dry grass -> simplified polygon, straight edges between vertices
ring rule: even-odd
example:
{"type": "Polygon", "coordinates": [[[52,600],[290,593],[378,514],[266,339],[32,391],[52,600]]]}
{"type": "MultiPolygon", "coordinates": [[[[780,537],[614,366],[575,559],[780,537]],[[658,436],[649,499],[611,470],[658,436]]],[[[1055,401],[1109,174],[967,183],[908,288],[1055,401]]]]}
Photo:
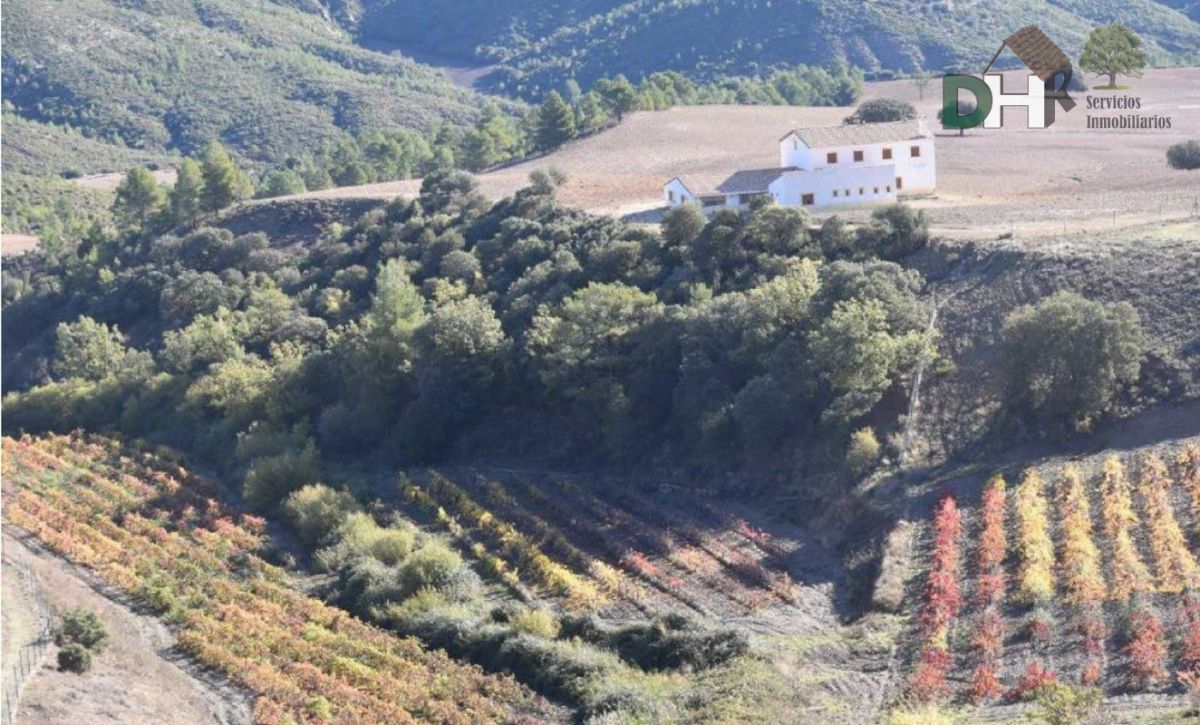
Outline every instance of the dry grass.
{"type": "MultiPolygon", "coordinates": [[[[1102,231],[1117,227],[1146,224],[1162,218],[1186,217],[1196,202],[1196,174],[1172,170],[1165,163],[1165,149],[1200,129],[1200,69],[1149,70],[1126,94],[1142,98],[1141,114],[1170,115],[1173,128],[1162,131],[1087,130],[1086,93],[1074,93],[1079,105],[1046,130],[1026,130],[1022,112],[1007,113],[1009,127],[998,130],[971,130],[963,137],[939,131],[938,152],[939,189],[935,197],[915,202],[932,214],[937,231],[956,237],[986,237],[1009,231],[1040,235],[1102,231]]],[[[497,198],[522,186],[530,170],[553,163],[570,177],[559,195],[564,203],[597,212],[624,215],[657,207],[663,182],[680,173],[721,173],[777,163],[776,140],[792,126],[836,124],[849,112],[844,108],[709,106],[633,114],[617,128],[567,146],[547,156],[481,175],[482,191],[497,198]]],[[[935,83],[920,100],[911,81],[868,83],[866,96],[899,98],[913,102],[935,127],[941,88],[935,83]]],[[[417,180],[317,191],[314,196],[382,198],[417,192],[417,180]]],[[[1092,95],[1113,95],[1107,91],[1091,91],[1092,95]]]]}

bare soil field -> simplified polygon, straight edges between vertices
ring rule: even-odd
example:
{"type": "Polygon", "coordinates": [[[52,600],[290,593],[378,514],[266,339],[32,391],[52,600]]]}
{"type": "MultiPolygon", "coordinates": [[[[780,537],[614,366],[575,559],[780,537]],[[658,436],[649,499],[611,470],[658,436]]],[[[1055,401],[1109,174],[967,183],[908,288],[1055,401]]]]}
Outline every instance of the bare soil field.
{"type": "MultiPolygon", "coordinates": [[[[60,725],[64,723],[160,723],[164,725],[196,725],[202,723],[250,723],[250,701],[238,690],[202,680],[187,661],[173,654],[174,639],[167,627],[154,617],[141,614],[108,597],[106,588],[94,577],[37,546],[29,546],[7,527],[3,539],[6,563],[28,564],[56,614],[79,605],[97,612],[110,634],[110,643],[89,671],[82,676],[57,670],[55,648],[51,645],[41,669],[31,677],[23,692],[15,720],[23,725],[60,725]]],[[[8,627],[9,588],[19,583],[8,577],[6,568],[4,603],[6,636],[8,627]]]]}
{"type": "MultiPolygon", "coordinates": [[[[120,172],[88,175],[75,179],[74,183],[83,188],[98,190],[115,190],[120,184],[124,178],[125,174],[120,172]]],[[[177,175],[176,169],[171,168],[155,170],[151,173],[160,184],[173,185],[177,175]]]]}
{"type": "Polygon", "coordinates": [[[0,254],[7,256],[17,255],[30,250],[36,248],[39,241],[37,235],[23,234],[4,234],[0,236],[0,254]]]}
{"type": "MultiPolygon", "coordinates": [[[[937,130],[939,189],[933,197],[914,201],[929,210],[938,232],[957,237],[987,237],[1010,231],[1040,236],[1100,231],[1195,215],[1200,198],[1200,172],[1174,171],[1165,164],[1166,147],[1196,135],[1200,127],[1200,68],[1150,70],[1144,78],[1128,80],[1131,90],[1074,92],[1078,105],[1048,129],[1027,130],[1023,112],[1006,112],[1006,127],[998,130],[973,129],[962,136],[937,130]],[[1131,95],[1141,99],[1140,114],[1172,117],[1169,130],[1088,130],[1087,115],[1116,115],[1119,111],[1088,111],[1086,96],[1131,95]]],[[[738,169],[777,165],[777,139],[793,126],[836,125],[850,112],[848,108],[704,106],[632,114],[616,128],[566,146],[550,155],[479,175],[482,191],[497,198],[522,187],[532,169],[553,164],[569,177],[559,197],[566,204],[601,213],[629,215],[659,207],[663,182],[680,173],[728,173],[738,169]]],[[[935,129],[941,84],[934,82],[921,99],[911,81],[867,83],[865,97],[890,97],[912,101],[935,129]]],[[[412,180],[315,191],[307,196],[353,198],[382,198],[417,193],[420,181],[412,180]]]]}

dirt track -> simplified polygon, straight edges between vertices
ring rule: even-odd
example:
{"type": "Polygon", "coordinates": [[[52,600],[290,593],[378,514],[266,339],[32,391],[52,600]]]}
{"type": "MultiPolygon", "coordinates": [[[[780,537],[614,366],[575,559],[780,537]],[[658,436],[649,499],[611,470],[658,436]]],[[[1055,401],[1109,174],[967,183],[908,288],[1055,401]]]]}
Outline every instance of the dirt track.
{"type": "MultiPolygon", "coordinates": [[[[108,723],[153,723],[165,725],[196,725],[202,723],[247,723],[251,720],[249,699],[230,686],[217,686],[197,678],[190,669],[194,666],[172,652],[174,639],[169,630],[155,618],[135,612],[107,597],[98,581],[80,569],[44,551],[25,545],[5,527],[4,546],[6,560],[28,564],[56,614],[79,605],[97,611],[110,633],[110,643],[89,672],[79,675],[58,671],[52,645],[40,670],[33,674],[23,692],[16,720],[23,725],[46,725],[108,723]]],[[[5,578],[5,588],[16,584],[5,578]]]]}
{"type": "MultiPolygon", "coordinates": [[[[1142,115],[1171,116],[1170,130],[1130,131],[1087,129],[1087,116],[1117,114],[1086,109],[1086,93],[1074,93],[1079,105],[1046,130],[1026,129],[1022,112],[1006,113],[1008,127],[998,130],[973,129],[964,136],[939,131],[938,152],[939,189],[935,197],[914,202],[932,213],[936,229],[953,236],[992,236],[1010,230],[1043,236],[1098,231],[1188,216],[1200,201],[1200,172],[1174,171],[1165,164],[1165,148],[1200,133],[1200,69],[1162,69],[1128,81],[1134,88],[1118,93],[1140,97],[1142,115]]],[[[837,124],[849,111],[843,108],[704,106],[633,114],[617,128],[566,146],[550,155],[479,176],[483,192],[497,198],[522,186],[531,170],[551,163],[567,173],[569,179],[559,195],[564,203],[603,213],[624,215],[658,207],[662,183],[678,173],[722,172],[777,164],[777,139],[792,126],[837,124]]],[[[921,100],[911,81],[868,83],[866,97],[895,97],[914,102],[934,126],[941,88],[934,84],[921,100]]],[[[313,192],[307,196],[385,198],[416,193],[420,182],[411,180],[313,192]]],[[[1113,92],[1090,91],[1091,95],[1111,97],[1113,92]]]]}

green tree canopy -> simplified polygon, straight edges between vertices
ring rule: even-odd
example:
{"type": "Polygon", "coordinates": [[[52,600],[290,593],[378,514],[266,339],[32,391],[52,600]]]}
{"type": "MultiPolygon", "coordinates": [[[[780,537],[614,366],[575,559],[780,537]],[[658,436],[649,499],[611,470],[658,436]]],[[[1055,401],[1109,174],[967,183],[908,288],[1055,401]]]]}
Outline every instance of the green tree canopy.
{"type": "Polygon", "coordinates": [[[175,183],[170,193],[170,210],[175,224],[189,224],[195,221],[200,214],[204,180],[200,165],[194,160],[190,158],[185,158],[178,169],[175,183]]]}
{"type": "Polygon", "coordinates": [[[544,150],[553,149],[575,137],[576,133],[574,112],[557,91],[551,91],[537,113],[536,139],[538,147],[544,150]]]}
{"type": "Polygon", "coordinates": [[[1139,317],[1135,309],[1128,303],[1105,304],[1088,300],[1073,292],[1060,292],[1036,304],[1020,307],[1008,316],[1003,327],[1002,363],[1007,379],[1006,401],[1011,407],[1053,429],[1072,428],[1086,431],[1100,415],[1109,411],[1117,394],[1138,378],[1145,342],[1139,317]]]}
{"type": "Polygon", "coordinates": [[[207,211],[217,211],[249,196],[252,188],[250,181],[237,167],[221,143],[214,140],[205,150],[202,164],[203,188],[201,196],[202,208],[207,211]]]}
{"type": "Polygon", "coordinates": [[[116,190],[112,211],[119,224],[124,228],[145,231],[150,221],[159,211],[165,202],[166,195],[151,171],[144,167],[134,167],[128,171],[116,190]]]}
{"type": "Polygon", "coordinates": [[[1115,86],[1117,74],[1140,77],[1147,64],[1147,56],[1142,47],[1142,40],[1132,29],[1118,23],[1096,27],[1089,35],[1080,58],[1080,67],[1085,71],[1098,75],[1107,75],[1109,79],[1109,88],[1115,86]]]}

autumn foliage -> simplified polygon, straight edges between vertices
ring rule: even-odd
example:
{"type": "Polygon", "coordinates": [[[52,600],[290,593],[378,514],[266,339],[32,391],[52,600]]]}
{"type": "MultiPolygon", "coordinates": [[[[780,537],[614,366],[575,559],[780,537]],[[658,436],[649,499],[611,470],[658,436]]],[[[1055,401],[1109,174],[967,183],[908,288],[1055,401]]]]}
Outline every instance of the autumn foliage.
{"type": "Polygon", "coordinates": [[[308,707],[316,700],[339,722],[458,723],[505,722],[539,702],[531,692],[510,679],[491,676],[425,648],[416,640],[397,637],[288,587],[286,572],[265,562],[256,554],[262,543],[262,519],[238,515],[217,501],[218,489],[175,464],[153,455],[129,451],[110,439],[55,436],[38,440],[3,440],[6,521],[25,530],[68,559],[89,569],[130,597],[176,623],[179,648],[201,664],[221,672],[255,695],[255,723],[312,722],[308,707]]]}
{"type": "Polygon", "coordinates": [[[1061,518],[1061,552],[1059,569],[1066,602],[1076,605],[1091,604],[1103,601],[1106,595],[1106,587],[1101,571],[1099,551],[1092,538],[1092,526],[1089,502],[1085,490],[1081,473],[1075,466],[1067,466],[1061,471],[1058,483],[1057,505],[1061,518]]]}
{"type": "Polygon", "coordinates": [[[1150,590],[1153,583],[1148,569],[1137,551],[1130,531],[1141,523],[1133,507],[1131,488],[1126,475],[1124,466],[1116,456],[1109,456],[1103,461],[1100,486],[1104,529],[1109,539],[1111,551],[1110,576],[1110,597],[1115,600],[1125,602],[1133,596],[1150,590]]]}
{"type": "Polygon", "coordinates": [[[919,617],[923,643],[922,651],[908,685],[909,696],[923,703],[943,698],[949,689],[945,679],[954,661],[948,650],[947,638],[949,625],[957,617],[963,602],[959,584],[962,518],[955,498],[948,496],[939,501],[933,520],[933,548],[919,617]]]}
{"type": "Polygon", "coordinates": [[[1019,601],[1038,601],[1050,598],[1054,592],[1054,549],[1049,533],[1049,525],[1044,481],[1036,469],[1028,469],[1016,490],[1014,506],[1017,526],[1017,552],[1019,559],[1016,596],[1019,601]]]}
{"type": "Polygon", "coordinates": [[[1143,609],[1136,609],[1130,613],[1127,624],[1128,636],[1125,651],[1128,661],[1129,678],[1134,686],[1145,687],[1166,677],[1165,667],[1167,652],[1163,627],[1159,619],[1150,611],[1143,609]]]}
{"type": "Polygon", "coordinates": [[[1003,566],[1007,550],[1007,536],[1005,528],[1006,510],[1006,486],[1002,477],[994,476],[984,490],[981,506],[981,527],[976,559],[977,571],[976,599],[982,604],[999,603],[1003,598],[1006,581],[1006,577],[1003,566]]]}
{"type": "Polygon", "coordinates": [[[1187,542],[1177,521],[1167,494],[1170,479],[1164,462],[1157,455],[1148,455],[1143,459],[1141,475],[1138,484],[1138,492],[1142,499],[1147,521],[1147,536],[1154,561],[1160,590],[1168,592],[1179,592],[1186,586],[1194,586],[1200,582],[1200,568],[1188,548],[1187,542]]]}

